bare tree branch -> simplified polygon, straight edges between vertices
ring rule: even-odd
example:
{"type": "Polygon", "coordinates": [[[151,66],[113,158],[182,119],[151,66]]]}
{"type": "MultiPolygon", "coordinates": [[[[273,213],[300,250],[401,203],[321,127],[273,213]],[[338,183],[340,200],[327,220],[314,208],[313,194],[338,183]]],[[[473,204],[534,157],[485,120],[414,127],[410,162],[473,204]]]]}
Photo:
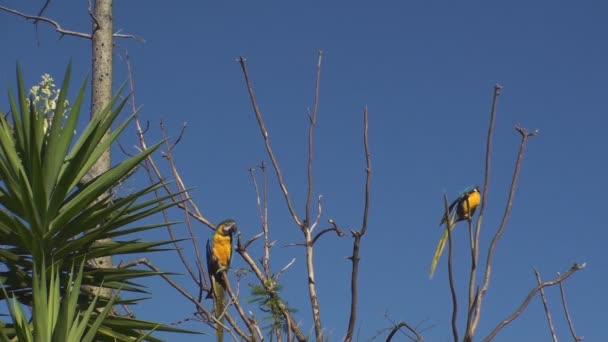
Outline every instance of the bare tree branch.
{"type": "MultiPolygon", "coordinates": [[[[235,250],[241,257],[253,272],[256,276],[262,285],[267,289],[268,284],[267,280],[271,279],[270,277],[266,278],[254,260],[249,254],[242,244],[241,239],[240,233],[237,237],[237,245],[235,250]]],[[[282,308],[282,313],[284,316],[290,329],[295,335],[296,339],[300,342],[304,342],[308,340],[306,336],[302,332],[300,328],[297,324],[293,319],[290,312],[286,308],[282,308]]]]}
{"type": "MultiPolygon", "coordinates": [[[[132,109],[135,116],[135,123],[141,151],[147,149],[147,144],[145,140],[145,133],[148,129],[149,123],[148,121],[145,129],[142,128],[136,108],[135,104],[133,72],[128,51],[125,51],[125,57],[124,59],[127,65],[129,81],[131,89],[132,109]]],[[[215,226],[207,218],[203,216],[198,207],[189,194],[189,191],[185,191],[184,195],[189,199],[185,202],[179,201],[176,197],[172,197],[171,200],[188,215],[203,224],[214,230],[215,226]],[[186,209],[188,204],[190,204],[190,210],[186,209]]],[[[144,164],[151,182],[164,179],[157,164],[151,156],[146,157],[145,164],[144,164]]],[[[175,167],[174,173],[179,188],[183,189],[187,189],[178,173],[175,167]]],[[[163,187],[168,195],[175,193],[168,185],[164,184],[163,187]]]]}
{"type": "MultiPolygon", "coordinates": [[[[255,168],[250,168],[249,170],[254,188],[260,222],[262,227],[262,234],[264,238],[264,254],[262,258],[262,263],[266,278],[270,277],[270,268],[269,264],[270,254],[270,249],[271,245],[269,241],[268,220],[267,222],[268,208],[267,196],[266,173],[266,169],[264,161],[262,161],[259,167],[262,171],[263,183],[263,194],[264,198],[262,202],[255,172],[255,168]]],[[[244,247],[247,248],[247,243],[244,247]]]]}
{"type": "Polygon", "coordinates": [[[458,300],[455,285],[454,275],[453,268],[453,251],[452,228],[450,218],[449,220],[450,214],[447,194],[444,192],[444,204],[446,216],[448,218],[446,224],[446,229],[448,236],[448,276],[451,295],[452,301],[452,314],[451,321],[452,333],[454,341],[458,342],[457,316],[458,306],[458,300]]]}
{"type": "MultiPolygon", "coordinates": [[[[363,140],[366,164],[366,172],[365,191],[364,208],[361,227],[358,231],[350,231],[354,239],[353,244],[353,252],[349,259],[352,263],[351,282],[351,297],[350,304],[349,321],[346,334],[345,341],[351,341],[352,339],[357,318],[358,308],[358,281],[360,245],[361,239],[366,232],[368,224],[368,218],[370,202],[372,165],[371,167],[371,156],[369,148],[368,133],[368,111],[366,106],[363,113],[363,140]]],[[[332,219],[330,223],[334,224],[337,229],[335,223],[332,219]]]]}
{"type": "MultiPolygon", "coordinates": [[[[561,297],[561,299],[564,311],[572,337],[575,342],[578,342],[583,340],[582,338],[576,335],[572,321],[570,315],[566,301],[566,299],[564,287],[562,282],[560,282],[559,285],[561,297]]],[[[557,276],[560,276],[559,272],[557,276]]]]}
{"type": "MultiPolygon", "coordinates": [[[[474,331],[473,325],[477,311],[477,306],[479,303],[477,295],[473,296],[474,291],[478,287],[476,283],[477,268],[479,257],[479,244],[481,227],[487,204],[487,197],[489,186],[491,161],[492,143],[498,99],[501,94],[502,87],[497,83],[494,88],[491,110],[486,143],[485,166],[485,173],[483,186],[479,213],[474,232],[474,238],[471,238],[471,252],[472,256],[471,265],[471,269],[469,281],[469,291],[468,310],[465,337],[465,341],[471,341],[473,337],[474,331]]],[[[471,223],[468,228],[471,229],[471,223]]]]}
{"type": "Polygon", "coordinates": [[[265,125],[253,91],[253,87],[250,81],[245,58],[241,56],[239,60],[251,101],[261,132],[265,142],[266,149],[272,163],[287,205],[292,217],[298,226],[302,226],[302,223],[295,210],[290,197],[281,171],[271,146],[268,132],[265,125]]]}
{"type": "Polygon", "coordinates": [[[312,227],[314,227],[311,222],[310,208],[313,194],[313,133],[317,118],[319,97],[322,55],[322,50],[318,50],[317,70],[316,75],[314,100],[312,113],[309,113],[309,120],[310,118],[308,137],[308,158],[307,173],[308,187],[305,210],[305,222],[312,227]]]}
{"type": "MultiPolygon", "coordinates": [[[[202,274],[206,273],[199,268],[198,277],[195,273],[188,262],[184,253],[178,242],[173,230],[173,226],[170,221],[167,211],[163,209],[162,214],[164,220],[167,224],[167,231],[171,240],[173,241],[173,244],[180,260],[193,281],[201,289],[206,286],[204,278],[202,274]]],[[[139,139],[140,146],[142,150],[147,149],[147,144],[144,138],[144,134],[141,128],[138,116],[135,95],[135,87],[132,66],[128,50],[125,50],[124,60],[127,67],[127,73],[131,94],[130,93],[132,113],[135,115],[135,123],[139,139]]],[[[158,180],[162,180],[163,178],[157,168],[156,179],[153,175],[150,169],[150,165],[154,164],[152,157],[148,156],[145,161],[144,167],[147,173],[150,182],[154,183],[158,180]]],[[[169,195],[175,192],[170,191],[167,184],[165,187],[169,195]]],[[[176,197],[171,197],[171,200],[175,202],[178,201],[176,197]]],[[[155,196],[159,198],[160,194],[155,190],[155,196]]],[[[198,242],[193,241],[194,245],[198,242]]],[[[185,209],[187,207],[182,203],[185,209]]]]}
{"type": "Polygon", "coordinates": [[[505,209],[501,223],[490,244],[487,255],[485,272],[483,284],[476,297],[476,304],[474,316],[470,328],[470,334],[466,335],[472,337],[479,321],[482,301],[489,287],[491,275],[494,253],[498,241],[504,232],[513,202],[516,186],[527,141],[529,137],[537,135],[539,131],[528,131],[520,126],[516,126],[516,130],[521,134],[521,141],[510,189],[505,209]]]}
{"type": "Polygon", "coordinates": [[[402,321],[398,323],[391,329],[391,331],[387,337],[386,342],[390,342],[397,331],[402,330],[400,329],[404,327],[406,328],[415,335],[416,339],[412,339],[417,342],[423,342],[424,340],[421,335],[417,332],[415,328],[414,328],[406,322],[402,321]]]}
{"type": "MultiPolygon", "coordinates": [[[[199,313],[202,314],[204,321],[210,324],[215,322],[222,324],[218,320],[214,318],[212,314],[204,307],[200,301],[199,301],[170,277],[164,273],[150,261],[146,258],[140,258],[128,262],[119,264],[116,268],[128,268],[140,265],[144,265],[153,271],[157,272],[160,277],[176,290],[185,298],[195,305],[199,313]]],[[[234,332],[230,329],[226,328],[236,341],[239,339],[233,333],[236,332],[242,339],[247,339],[247,335],[236,324],[230,315],[226,313],[225,317],[234,330],[234,332]]]]}
{"type": "MultiPolygon", "coordinates": [[[[318,232],[317,233],[313,239],[312,242],[313,246],[321,236],[329,232],[334,231],[335,231],[337,236],[340,237],[344,236],[345,234],[338,226],[335,222],[334,220],[330,219],[328,221],[332,226],[333,227],[326,228],[318,232]]],[[[305,246],[305,243],[300,245],[305,246]]]]}
{"type": "Polygon", "coordinates": [[[492,331],[489,335],[482,340],[484,342],[488,342],[494,338],[503,328],[517,318],[525,309],[529,303],[533,298],[537,292],[544,288],[549,286],[553,286],[562,282],[569,278],[574,272],[584,269],[587,265],[585,263],[579,264],[575,263],[569,270],[562,275],[558,275],[558,277],[553,280],[542,283],[533,288],[520,306],[515,312],[506,319],[497,325],[492,331]]]}
{"type": "MultiPolygon", "coordinates": [[[[250,332],[250,336],[246,339],[249,341],[257,341],[256,334],[255,335],[256,329],[253,324],[253,323],[250,319],[246,314],[237,297],[233,291],[230,284],[227,274],[227,272],[222,272],[222,275],[226,290],[229,295],[231,299],[232,304],[234,305],[242,320],[245,324],[250,332]]],[[[229,308],[227,304],[226,309],[229,308]]]]}
{"type": "MultiPolygon", "coordinates": [[[[543,304],[544,309],[549,327],[553,342],[557,342],[558,341],[550,311],[548,305],[543,288],[540,288],[539,290],[543,304]]],[[[534,270],[538,285],[542,285],[542,281],[539,273],[536,269],[534,270]]]]}
{"type": "MultiPolygon", "coordinates": [[[[24,18],[27,20],[34,20],[34,24],[40,21],[48,23],[54,26],[55,30],[62,35],[66,35],[89,39],[93,39],[91,34],[82,32],[65,29],[56,21],[52,19],[45,17],[37,15],[32,15],[26,14],[10,8],[0,5],[0,10],[2,10],[24,18]]],[[[114,33],[112,37],[119,38],[128,38],[135,39],[139,41],[144,42],[145,40],[137,35],[127,34],[114,33]]]]}

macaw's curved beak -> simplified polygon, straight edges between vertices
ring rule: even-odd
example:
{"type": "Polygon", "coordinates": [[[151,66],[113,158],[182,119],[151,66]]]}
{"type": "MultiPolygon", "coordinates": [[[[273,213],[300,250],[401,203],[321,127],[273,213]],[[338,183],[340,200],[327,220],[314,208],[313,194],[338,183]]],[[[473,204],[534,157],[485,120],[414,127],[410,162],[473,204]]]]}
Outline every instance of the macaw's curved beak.
{"type": "Polygon", "coordinates": [[[231,224],[227,224],[222,227],[223,231],[227,234],[231,234],[235,232],[236,228],[236,223],[229,223],[231,224]]]}

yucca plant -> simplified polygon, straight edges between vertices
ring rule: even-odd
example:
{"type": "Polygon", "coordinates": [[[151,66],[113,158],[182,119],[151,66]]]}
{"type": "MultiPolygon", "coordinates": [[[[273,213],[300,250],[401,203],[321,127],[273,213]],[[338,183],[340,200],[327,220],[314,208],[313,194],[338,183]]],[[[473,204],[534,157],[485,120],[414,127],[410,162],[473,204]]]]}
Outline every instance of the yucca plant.
{"type": "Polygon", "coordinates": [[[86,311],[80,311],[79,298],[83,276],[84,266],[84,261],[75,275],[73,266],[71,270],[65,288],[65,292],[62,296],[61,270],[51,263],[49,280],[44,269],[40,270],[34,264],[33,277],[33,301],[32,314],[33,320],[29,321],[27,316],[18,300],[14,299],[10,302],[9,307],[14,324],[14,331],[15,337],[11,340],[5,331],[0,331],[0,341],[7,342],[17,339],[21,341],[54,341],[77,342],[93,342],[104,320],[108,315],[117,297],[116,293],[101,311],[96,311],[97,296],[91,301],[86,311]]]}
{"type": "MultiPolygon", "coordinates": [[[[118,198],[111,195],[117,184],[130,176],[135,168],[160,145],[155,145],[128,159],[122,161],[97,177],[84,182],[83,177],[103,152],[107,150],[131,120],[132,116],[109,131],[127,100],[118,101],[118,95],[99,113],[94,116],[79,135],[75,133],[87,80],[83,84],[67,112],[65,107],[70,75],[69,65],[52,116],[43,116],[32,100],[27,97],[19,65],[17,71],[17,98],[9,89],[10,116],[0,111],[0,266],[0,281],[5,290],[0,296],[0,300],[13,300],[27,306],[40,307],[42,298],[35,298],[41,293],[52,293],[73,298],[74,279],[80,280],[83,285],[119,289],[124,293],[144,292],[134,280],[156,274],[150,271],[115,268],[98,269],[90,266],[85,261],[100,257],[149,252],[161,250],[168,241],[143,241],[130,237],[131,234],[161,227],[162,224],[138,225],[138,221],[171,206],[173,202],[150,195],[163,184],[154,184],[118,198]],[[74,278],[72,274],[73,266],[81,264],[85,260],[82,276],[74,278]],[[95,241],[111,238],[112,242],[100,243],[95,241]],[[50,288],[36,290],[41,284],[50,288]]],[[[126,317],[108,315],[102,318],[96,329],[95,340],[133,341],[146,335],[145,331],[156,330],[181,331],[167,326],[126,317]]],[[[76,312],[86,313],[91,305],[96,307],[87,324],[91,329],[107,305],[135,301],[121,298],[98,298],[85,291],[79,291],[76,312]]],[[[29,320],[36,341],[61,341],[53,339],[41,339],[36,315],[40,312],[35,310],[29,320]]],[[[16,336],[15,328],[19,323],[6,322],[0,326],[3,335],[12,338],[16,336]]],[[[145,340],[157,340],[148,336],[145,340]]]]}

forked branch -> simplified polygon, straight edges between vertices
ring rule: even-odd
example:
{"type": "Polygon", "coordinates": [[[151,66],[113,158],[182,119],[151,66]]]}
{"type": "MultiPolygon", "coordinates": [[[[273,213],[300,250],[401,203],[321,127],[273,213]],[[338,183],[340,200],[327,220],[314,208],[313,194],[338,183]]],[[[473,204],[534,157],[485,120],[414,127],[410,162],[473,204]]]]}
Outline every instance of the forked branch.
{"type": "MultiPolygon", "coordinates": [[[[43,16],[26,14],[16,10],[0,5],[0,10],[2,10],[21,17],[27,20],[32,20],[36,23],[40,21],[47,23],[53,26],[57,32],[63,35],[67,35],[72,36],[89,39],[92,39],[92,34],[71,30],[66,29],[61,26],[57,21],[43,16]]],[[[112,37],[119,38],[128,38],[135,39],[144,43],[144,39],[136,35],[128,34],[114,33],[112,37]]]]}
{"type": "MultiPolygon", "coordinates": [[[[365,195],[362,222],[360,229],[351,231],[352,237],[354,238],[353,245],[353,251],[349,259],[352,263],[351,280],[351,293],[349,321],[346,334],[345,341],[351,341],[354,333],[358,310],[358,278],[360,255],[360,248],[361,238],[365,235],[368,224],[368,218],[370,203],[372,169],[371,162],[371,157],[368,138],[368,111],[366,106],[363,113],[363,141],[366,164],[366,168],[365,195]]],[[[331,221],[329,222],[335,224],[335,222],[331,221]]]]}
{"type": "Polygon", "coordinates": [[[479,212],[474,231],[472,231],[472,223],[469,223],[469,230],[471,250],[471,268],[469,280],[469,293],[467,313],[467,319],[465,335],[465,341],[471,341],[474,333],[474,321],[476,312],[478,305],[478,301],[477,268],[479,257],[479,244],[481,227],[487,204],[487,197],[489,186],[491,163],[492,142],[497,109],[498,99],[501,94],[502,88],[498,83],[494,87],[491,110],[486,143],[485,166],[485,173],[481,199],[479,212]]]}
{"type": "Polygon", "coordinates": [[[489,288],[490,281],[493,263],[493,259],[498,241],[504,232],[510,213],[514,198],[514,196],[526,145],[529,137],[537,135],[539,131],[529,131],[519,126],[514,127],[521,134],[521,140],[509,193],[505,209],[501,223],[490,244],[487,255],[485,273],[482,287],[475,297],[475,310],[470,312],[475,316],[470,319],[471,323],[467,330],[467,337],[472,337],[478,324],[480,316],[482,301],[489,288]]]}
{"type": "Polygon", "coordinates": [[[586,267],[586,263],[578,264],[574,263],[569,270],[562,275],[558,275],[558,277],[553,280],[542,283],[533,288],[525,299],[516,311],[511,315],[496,326],[489,335],[482,340],[484,342],[488,342],[494,338],[504,327],[520,316],[532,299],[533,299],[537,292],[546,287],[553,286],[561,283],[570,277],[574,273],[586,267]]]}
{"type": "Polygon", "coordinates": [[[245,80],[246,85],[257,121],[264,139],[267,152],[275,170],[278,181],[286,202],[288,208],[292,217],[298,226],[302,226],[302,222],[298,216],[293,205],[279,165],[272,148],[268,131],[267,130],[254,93],[253,87],[250,80],[246,64],[246,59],[241,56],[239,60],[245,80]]]}

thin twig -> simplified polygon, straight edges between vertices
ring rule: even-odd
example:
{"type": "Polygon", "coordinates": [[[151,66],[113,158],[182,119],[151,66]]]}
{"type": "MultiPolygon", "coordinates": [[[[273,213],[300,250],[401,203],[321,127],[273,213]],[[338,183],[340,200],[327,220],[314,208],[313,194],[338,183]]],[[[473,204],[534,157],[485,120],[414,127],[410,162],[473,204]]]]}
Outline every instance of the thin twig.
{"type": "MultiPolygon", "coordinates": [[[[204,264],[199,246],[199,239],[195,236],[192,223],[188,214],[188,207],[184,205],[185,216],[185,220],[195,253],[195,262],[201,275],[206,272],[203,264],[204,264]]],[[[167,149],[165,156],[169,164],[170,169],[173,175],[176,180],[180,179],[179,173],[175,164],[171,150],[176,145],[170,145],[167,132],[162,121],[160,125],[167,149]]],[[[181,202],[184,202],[188,200],[189,195],[184,185],[181,181],[177,181],[177,192],[181,202]]]]}
{"type": "Polygon", "coordinates": [[[264,121],[259,108],[257,102],[249,76],[245,58],[241,56],[239,60],[245,80],[248,91],[255,115],[263,137],[265,142],[266,149],[273,166],[288,208],[292,217],[298,226],[302,227],[302,223],[295,210],[290,197],[280,168],[271,146],[268,132],[265,126],[264,121]]]}
{"type": "MultiPolygon", "coordinates": [[[[553,342],[557,342],[558,341],[553,322],[551,315],[543,288],[540,288],[539,290],[544,309],[549,327],[553,342]]],[[[538,285],[541,285],[542,283],[541,277],[538,271],[535,268],[534,272],[537,280],[538,285]]]]}
{"type": "Polygon", "coordinates": [[[424,341],[421,335],[410,325],[406,322],[402,321],[398,323],[391,329],[391,331],[387,337],[386,342],[390,342],[397,331],[398,331],[403,327],[407,328],[407,329],[413,333],[416,337],[415,341],[418,342],[422,342],[424,341]]]}
{"type": "Polygon", "coordinates": [[[523,157],[528,138],[537,135],[539,131],[529,131],[519,126],[514,127],[521,134],[521,141],[518,153],[509,193],[505,209],[501,223],[490,244],[487,255],[484,279],[481,289],[477,294],[474,318],[470,328],[470,336],[472,337],[479,321],[482,301],[489,287],[491,275],[494,254],[497,243],[504,231],[508,220],[513,202],[515,191],[523,157]]]}
{"type": "Polygon", "coordinates": [[[246,314],[237,297],[233,291],[230,284],[227,274],[227,272],[222,272],[223,281],[225,285],[226,291],[229,295],[231,299],[233,305],[234,305],[242,320],[245,324],[250,332],[250,337],[247,339],[250,341],[257,341],[255,333],[255,328],[253,325],[253,323],[246,314]]]}
{"type": "Polygon", "coordinates": [[[471,341],[474,333],[474,322],[476,318],[478,300],[477,296],[472,297],[471,295],[477,286],[476,282],[478,259],[479,261],[479,244],[481,227],[487,204],[487,196],[489,188],[491,161],[492,143],[495,121],[497,110],[498,99],[501,94],[502,89],[501,85],[497,84],[494,87],[491,110],[486,143],[485,166],[485,172],[479,212],[474,231],[474,239],[471,240],[471,252],[472,254],[471,269],[469,280],[469,291],[468,310],[465,337],[464,341],[471,341]]]}
{"type": "MultiPolygon", "coordinates": [[[[147,144],[144,136],[149,127],[149,123],[147,120],[145,129],[142,128],[136,109],[135,102],[133,72],[128,51],[125,51],[125,61],[127,65],[129,79],[131,90],[132,106],[135,119],[134,119],[141,149],[143,150],[147,149],[147,144]]],[[[183,210],[191,217],[213,230],[215,227],[207,218],[203,216],[200,210],[187,191],[183,194],[188,198],[187,202],[182,202],[173,197],[171,199],[179,208],[183,210]],[[191,210],[187,210],[187,206],[189,203],[191,207],[191,210]]],[[[151,182],[155,182],[155,178],[161,180],[164,178],[152,156],[148,156],[145,160],[146,169],[151,182]]],[[[180,188],[185,189],[186,188],[178,173],[177,175],[176,182],[180,188]]],[[[163,187],[167,194],[173,194],[174,192],[167,184],[163,184],[163,187]]]]}
{"type": "MultiPolygon", "coordinates": [[[[569,328],[570,331],[574,341],[577,342],[582,341],[582,338],[577,335],[576,334],[574,328],[568,308],[566,301],[565,291],[564,288],[563,283],[560,282],[559,285],[562,304],[569,328]]],[[[558,276],[560,275],[558,272],[558,276]]]]}
{"type": "Polygon", "coordinates": [[[575,263],[569,270],[562,275],[558,275],[558,277],[553,280],[542,283],[533,288],[520,306],[515,312],[496,326],[489,335],[482,340],[483,342],[487,342],[491,340],[507,325],[520,316],[530,302],[539,290],[549,286],[553,286],[560,283],[564,281],[568,278],[575,272],[583,269],[586,267],[586,263],[579,264],[575,263]]]}
{"type": "MultiPolygon", "coordinates": [[[[267,289],[268,282],[266,281],[271,278],[266,278],[254,260],[243,246],[241,239],[241,235],[237,235],[237,240],[236,251],[249,267],[256,276],[260,282],[262,286],[267,289]]],[[[300,342],[304,342],[309,339],[304,335],[294,319],[291,317],[291,313],[287,309],[282,309],[282,313],[286,319],[288,325],[290,329],[295,335],[296,339],[300,342]]]]}
{"type": "MultiPolygon", "coordinates": [[[[245,249],[249,247],[249,245],[258,239],[264,236],[264,232],[261,232],[259,233],[248,240],[243,246],[245,249]]],[[[240,233],[241,232],[237,233],[240,234],[240,233]]]]}
{"type": "MultiPolygon", "coordinates": [[[[194,304],[199,312],[209,321],[222,323],[214,319],[213,315],[203,306],[201,302],[196,300],[193,296],[170,277],[164,273],[150,261],[146,258],[139,258],[116,266],[119,268],[128,268],[140,265],[144,265],[153,271],[157,272],[160,277],[176,290],[185,298],[194,304]]],[[[232,321],[231,325],[235,332],[243,339],[247,339],[247,335],[236,325],[230,315],[226,313],[226,317],[229,323],[232,321]]],[[[230,329],[226,329],[232,334],[234,339],[239,340],[230,329]]]]}
{"type": "MultiPolygon", "coordinates": [[[[137,113],[138,113],[136,105],[135,90],[133,70],[128,50],[125,50],[125,56],[123,60],[125,61],[127,68],[127,76],[129,81],[131,102],[132,112],[135,116],[135,123],[141,149],[145,151],[148,147],[144,137],[137,113]]],[[[178,242],[173,230],[173,225],[169,224],[170,220],[167,211],[163,209],[162,213],[163,219],[167,224],[166,227],[171,240],[173,241],[173,244],[180,260],[186,269],[191,278],[198,287],[203,287],[203,283],[201,279],[206,279],[200,275],[204,273],[199,270],[199,276],[196,275],[192,268],[190,266],[183,251],[178,242]]],[[[159,180],[163,180],[158,171],[156,180],[150,171],[149,167],[145,167],[149,180],[152,184],[159,180]]],[[[145,161],[145,165],[151,165],[153,162],[152,156],[148,156],[145,161]]],[[[160,197],[159,191],[154,191],[155,197],[160,197]]],[[[175,202],[178,200],[174,197],[170,199],[175,202]]],[[[169,189],[168,185],[164,185],[166,189],[169,189]]],[[[166,191],[170,194],[174,192],[166,191]]]]}
{"type": "MultiPolygon", "coordinates": [[[[327,221],[331,224],[332,224],[332,227],[326,228],[318,232],[317,233],[313,239],[312,242],[313,246],[321,236],[329,232],[334,231],[335,231],[337,236],[340,237],[344,236],[345,234],[337,225],[334,220],[331,219],[327,221]]],[[[307,244],[300,244],[304,246],[307,244]]]]}
{"type": "Polygon", "coordinates": [[[310,123],[309,121],[308,144],[308,151],[307,180],[308,180],[307,189],[308,187],[305,210],[305,222],[309,225],[311,225],[311,220],[310,209],[313,192],[313,134],[315,125],[317,120],[320,86],[321,67],[323,51],[318,49],[318,57],[316,70],[315,93],[314,92],[313,111],[309,115],[310,123]]]}
{"type": "Polygon", "coordinates": [[[185,130],[187,126],[187,123],[183,123],[182,127],[178,135],[178,136],[168,149],[168,153],[172,152],[173,150],[181,140],[183,137],[185,130]]]}
{"type": "Polygon", "coordinates": [[[320,221],[320,219],[322,215],[323,210],[322,209],[322,195],[320,195],[318,196],[317,207],[317,214],[314,221],[310,224],[309,228],[311,231],[314,230],[320,221]]]}
{"type": "MultiPolygon", "coordinates": [[[[371,162],[371,157],[368,138],[368,111],[366,106],[363,113],[363,141],[366,165],[365,172],[366,170],[365,191],[364,206],[361,227],[359,230],[351,232],[354,239],[353,244],[353,252],[349,259],[352,263],[351,282],[351,295],[349,317],[349,322],[346,334],[345,341],[351,341],[353,336],[357,318],[358,308],[358,276],[360,256],[360,248],[361,238],[365,235],[368,224],[368,218],[370,203],[372,169],[371,162]]],[[[334,221],[329,221],[337,228],[334,221]]]]}
{"type": "MultiPolygon", "coordinates": [[[[249,170],[253,185],[256,196],[256,200],[259,217],[262,228],[262,234],[264,238],[264,254],[262,258],[262,263],[266,278],[270,277],[270,268],[269,264],[270,254],[270,248],[268,227],[267,220],[267,209],[266,186],[266,178],[264,162],[262,161],[260,165],[263,175],[264,198],[263,205],[262,202],[261,197],[255,173],[255,168],[250,168],[249,170]]],[[[247,248],[247,245],[244,247],[247,248]]]]}
{"type": "Polygon", "coordinates": [[[458,340],[457,317],[458,306],[458,302],[455,284],[453,268],[453,251],[452,228],[450,218],[449,220],[450,215],[448,202],[448,198],[446,193],[444,193],[444,200],[445,212],[448,218],[446,224],[446,228],[448,236],[448,276],[451,295],[452,301],[452,312],[451,323],[453,338],[455,342],[459,341],[458,340]]]}
{"type": "Polygon", "coordinates": [[[274,277],[274,278],[277,282],[278,280],[282,274],[286,271],[295,263],[296,259],[294,258],[292,258],[292,260],[277,272],[274,277]]]}
{"type": "MultiPolygon", "coordinates": [[[[48,23],[55,27],[55,30],[63,35],[75,36],[81,38],[92,39],[92,34],[82,32],[65,29],[56,21],[52,19],[46,17],[26,14],[10,8],[0,5],[0,10],[8,12],[24,18],[27,20],[34,20],[34,24],[40,21],[48,23]]],[[[144,39],[136,35],[128,34],[124,34],[114,33],[112,37],[119,38],[128,38],[135,39],[144,43],[144,39]]]]}

